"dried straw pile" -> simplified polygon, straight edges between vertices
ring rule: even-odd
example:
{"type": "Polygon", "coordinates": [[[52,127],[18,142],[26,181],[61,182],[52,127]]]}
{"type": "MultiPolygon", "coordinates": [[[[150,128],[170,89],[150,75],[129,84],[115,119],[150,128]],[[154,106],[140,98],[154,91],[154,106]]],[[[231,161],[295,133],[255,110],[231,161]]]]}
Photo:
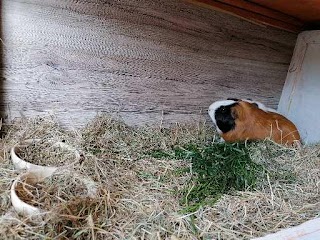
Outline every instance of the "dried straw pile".
{"type": "Polygon", "coordinates": [[[58,208],[62,205],[68,202],[75,200],[86,199],[93,198],[93,193],[95,197],[96,191],[94,183],[80,175],[67,171],[58,171],[51,176],[44,179],[44,181],[39,182],[35,183],[31,183],[28,179],[23,179],[19,181],[16,187],[16,192],[19,198],[30,205],[37,207],[39,207],[44,210],[49,211],[53,208],[58,208]],[[85,181],[90,181],[89,184],[85,181]]]}
{"type": "Polygon", "coordinates": [[[190,239],[239,239],[255,237],[287,227],[295,225],[312,218],[319,217],[320,146],[307,147],[301,150],[284,148],[268,142],[247,145],[254,161],[265,166],[271,174],[266,178],[261,178],[255,190],[238,192],[231,195],[224,195],[215,205],[202,207],[194,212],[185,212],[185,207],[181,202],[181,192],[192,179],[192,170],[190,160],[167,157],[163,158],[153,158],[152,153],[154,149],[170,152],[173,146],[182,146],[189,143],[206,144],[213,141],[214,132],[204,124],[182,125],[177,124],[169,128],[133,128],[106,116],[99,116],[81,131],[65,131],[52,119],[33,119],[17,121],[6,127],[6,137],[1,139],[0,184],[0,235],[8,239],[44,239],[48,238],[63,239],[190,239]],[[71,197],[52,205],[52,215],[47,215],[40,221],[36,221],[17,215],[12,208],[9,195],[11,182],[19,173],[13,169],[8,153],[10,147],[17,142],[29,138],[48,138],[65,142],[78,149],[84,157],[82,162],[74,166],[71,172],[89,177],[95,181],[98,189],[96,198],[72,195],[74,187],[67,187],[68,183],[76,184],[69,179],[55,185],[57,192],[70,193],[71,197]],[[191,171],[178,171],[187,168],[191,171]]]}
{"type": "Polygon", "coordinates": [[[57,142],[52,142],[51,139],[42,138],[37,141],[35,139],[30,145],[21,146],[16,150],[17,154],[21,159],[28,160],[30,163],[42,166],[62,166],[72,164],[75,160],[75,153],[58,145],[57,142]]]}

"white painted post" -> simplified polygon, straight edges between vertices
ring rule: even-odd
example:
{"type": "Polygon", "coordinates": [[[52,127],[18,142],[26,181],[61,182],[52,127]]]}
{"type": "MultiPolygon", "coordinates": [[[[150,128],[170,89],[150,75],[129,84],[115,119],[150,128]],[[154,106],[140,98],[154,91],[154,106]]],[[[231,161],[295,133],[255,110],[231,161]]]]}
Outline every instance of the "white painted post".
{"type": "Polygon", "coordinates": [[[300,34],[298,37],[296,45],[283,90],[278,107],[278,111],[296,124],[303,141],[307,144],[320,143],[320,31],[307,31],[300,34]]]}
{"type": "Polygon", "coordinates": [[[310,220],[300,225],[291,228],[285,229],[275,233],[264,236],[264,237],[252,239],[253,240],[320,240],[320,218],[310,220]]]}

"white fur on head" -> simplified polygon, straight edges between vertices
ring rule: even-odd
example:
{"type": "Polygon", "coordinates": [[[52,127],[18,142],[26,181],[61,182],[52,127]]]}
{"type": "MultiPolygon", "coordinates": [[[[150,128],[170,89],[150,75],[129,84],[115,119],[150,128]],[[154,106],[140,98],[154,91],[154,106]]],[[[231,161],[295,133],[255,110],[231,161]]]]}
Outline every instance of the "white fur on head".
{"type": "Polygon", "coordinates": [[[278,112],[274,109],[266,107],[263,103],[260,102],[247,99],[241,99],[241,100],[249,103],[253,103],[258,105],[258,108],[266,112],[273,112],[277,113],[278,112]]]}
{"type": "Polygon", "coordinates": [[[221,134],[222,132],[218,127],[216,123],[215,114],[216,110],[220,107],[222,106],[226,106],[231,105],[237,102],[238,101],[230,100],[220,100],[222,101],[217,101],[213,103],[209,106],[208,113],[210,117],[215,125],[218,132],[219,133],[221,134]]]}

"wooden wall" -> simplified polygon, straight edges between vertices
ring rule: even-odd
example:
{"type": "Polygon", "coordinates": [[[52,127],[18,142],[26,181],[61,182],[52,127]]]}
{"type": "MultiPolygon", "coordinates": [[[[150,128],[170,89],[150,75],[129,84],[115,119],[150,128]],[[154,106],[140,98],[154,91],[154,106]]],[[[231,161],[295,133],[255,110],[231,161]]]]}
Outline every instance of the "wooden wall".
{"type": "Polygon", "coordinates": [[[21,116],[28,116],[53,114],[64,124],[71,126],[81,126],[91,119],[99,112],[118,112],[128,124],[159,124],[162,118],[166,122],[197,120],[207,115],[207,108],[213,101],[228,97],[247,97],[262,101],[271,107],[277,107],[296,39],[296,34],[255,25],[235,17],[196,6],[186,2],[175,0],[44,0],[2,0],[2,20],[3,58],[4,66],[2,70],[3,82],[1,91],[4,99],[1,104],[6,110],[6,114],[9,119],[21,116]]]}

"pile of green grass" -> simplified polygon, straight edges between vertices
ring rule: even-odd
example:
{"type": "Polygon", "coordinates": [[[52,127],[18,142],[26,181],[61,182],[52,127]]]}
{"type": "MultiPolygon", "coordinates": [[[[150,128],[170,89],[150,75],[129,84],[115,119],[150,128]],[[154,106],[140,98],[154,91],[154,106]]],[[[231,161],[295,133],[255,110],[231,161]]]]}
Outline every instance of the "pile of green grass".
{"type": "Polygon", "coordinates": [[[165,157],[190,160],[192,163],[192,169],[180,169],[179,172],[191,172],[192,176],[188,185],[180,192],[181,202],[185,207],[186,212],[196,211],[200,206],[211,205],[215,203],[223,194],[230,194],[236,191],[241,191],[253,189],[256,185],[259,179],[265,172],[263,165],[258,164],[251,160],[248,147],[243,143],[236,143],[232,144],[224,143],[213,143],[205,146],[190,144],[184,146],[174,147],[171,152],[157,151],[152,152],[152,157],[165,157]]]}

